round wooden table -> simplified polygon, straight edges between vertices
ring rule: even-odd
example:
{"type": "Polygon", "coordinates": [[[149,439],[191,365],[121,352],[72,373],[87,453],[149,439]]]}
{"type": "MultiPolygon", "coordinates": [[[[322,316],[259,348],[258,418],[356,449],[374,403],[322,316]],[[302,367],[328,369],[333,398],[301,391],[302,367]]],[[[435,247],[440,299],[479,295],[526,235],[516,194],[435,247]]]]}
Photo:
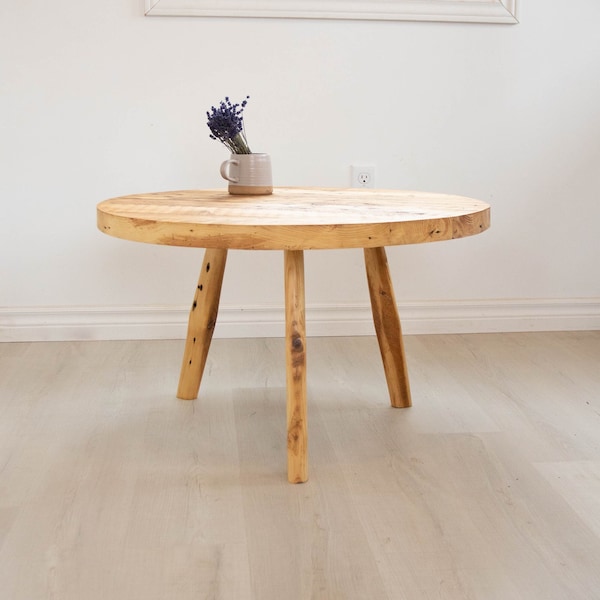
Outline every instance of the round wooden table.
{"type": "Polygon", "coordinates": [[[422,192],[362,189],[276,188],[271,196],[233,196],[222,190],[195,190],[131,195],[104,201],[97,206],[97,225],[102,232],[123,239],[156,244],[206,248],[205,254],[190,313],[187,336],[177,395],[181,399],[196,399],[217,317],[220,294],[228,249],[261,250],[284,250],[287,419],[288,480],[293,483],[307,481],[306,354],[304,280],[304,250],[317,249],[363,248],[373,316],[392,407],[407,407],[412,405],[400,322],[384,246],[422,243],[460,238],[480,233],[490,226],[490,207],[486,203],[465,197],[422,192]]]}

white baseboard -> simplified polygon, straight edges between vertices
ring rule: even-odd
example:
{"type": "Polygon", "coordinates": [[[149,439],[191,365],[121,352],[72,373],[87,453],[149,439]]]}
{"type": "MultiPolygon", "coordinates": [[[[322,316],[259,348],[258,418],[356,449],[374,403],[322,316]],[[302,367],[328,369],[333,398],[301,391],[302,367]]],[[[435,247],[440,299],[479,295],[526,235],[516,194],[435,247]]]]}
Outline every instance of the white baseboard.
{"type": "MultiPolygon", "coordinates": [[[[585,330],[600,330],[600,298],[580,299],[427,301],[399,303],[399,309],[404,334],[480,333],[491,332],[585,330]]],[[[0,308],[0,342],[92,340],[159,339],[181,339],[185,337],[189,309],[185,307],[157,306],[96,307],[80,307],[0,308]]],[[[284,333],[284,306],[223,307],[220,311],[214,336],[223,338],[250,337],[281,337],[284,333]]],[[[369,305],[322,305],[307,307],[307,334],[312,336],[374,335],[374,330],[369,305]]]]}

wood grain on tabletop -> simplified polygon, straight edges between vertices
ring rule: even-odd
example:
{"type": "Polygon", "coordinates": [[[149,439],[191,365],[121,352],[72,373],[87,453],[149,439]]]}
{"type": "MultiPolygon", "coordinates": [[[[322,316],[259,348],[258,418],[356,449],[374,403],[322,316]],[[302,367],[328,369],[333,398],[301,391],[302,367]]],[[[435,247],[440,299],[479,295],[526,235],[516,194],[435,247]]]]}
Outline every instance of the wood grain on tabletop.
{"type": "Polygon", "coordinates": [[[460,196],[412,191],[311,188],[276,188],[271,196],[233,196],[222,190],[193,190],[130,195],[101,202],[97,208],[98,228],[105,233],[129,240],[166,245],[250,249],[314,249],[375,247],[453,239],[477,234],[488,228],[490,223],[490,206],[484,202],[460,196]]]}

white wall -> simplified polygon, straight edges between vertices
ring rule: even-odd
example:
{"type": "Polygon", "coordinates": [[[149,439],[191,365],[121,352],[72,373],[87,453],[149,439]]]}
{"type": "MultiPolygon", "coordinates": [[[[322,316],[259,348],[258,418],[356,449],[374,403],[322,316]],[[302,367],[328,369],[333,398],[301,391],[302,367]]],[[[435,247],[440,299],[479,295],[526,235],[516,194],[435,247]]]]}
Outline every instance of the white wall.
{"type": "MultiPolygon", "coordinates": [[[[0,269],[0,339],[43,339],[181,334],[203,251],[135,244],[101,235],[95,228],[95,203],[109,197],[137,192],[223,186],[217,170],[227,151],[208,137],[204,112],[227,94],[236,99],[251,94],[245,123],[252,149],[272,154],[275,185],[347,186],[351,162],[375,163],[378,187],[449,192],[478,198],[492,203],[492,229],[483,235],[447,243],[388,249],[397,296],[411,331],[583,328],[600,327],[600,35],[600,4],[595,0],[521,0],[519,25],[143,17],[143,0],[39,1],[0,4],[0,269]]],[[[360,251],[307,253],[307,302],[323,325],[318,332],[360,333],[367,326],[368,300],[360,251]]],[[[222,297],[224,335],[271,334],[275,329],[256,325],[262,319],[278,321],[283,299],[281,254],[231,252],[222,297]]]]}

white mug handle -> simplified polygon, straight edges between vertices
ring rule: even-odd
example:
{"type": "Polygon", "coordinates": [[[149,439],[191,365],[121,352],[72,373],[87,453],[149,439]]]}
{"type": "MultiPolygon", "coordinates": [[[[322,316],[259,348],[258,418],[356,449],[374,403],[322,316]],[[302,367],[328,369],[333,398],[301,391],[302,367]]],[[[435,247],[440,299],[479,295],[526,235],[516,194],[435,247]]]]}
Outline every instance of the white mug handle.
{"type": "Polygon", "coordinates": [[[239,181],[239,178],[235,178],[230,175],[228,171],[228,168],[230,164],[239,166],[239,161],[234,159],[228,159],[221,164],[220,169],[220,173],[223,178],[231,182],[236,183],[239,181]]]}

